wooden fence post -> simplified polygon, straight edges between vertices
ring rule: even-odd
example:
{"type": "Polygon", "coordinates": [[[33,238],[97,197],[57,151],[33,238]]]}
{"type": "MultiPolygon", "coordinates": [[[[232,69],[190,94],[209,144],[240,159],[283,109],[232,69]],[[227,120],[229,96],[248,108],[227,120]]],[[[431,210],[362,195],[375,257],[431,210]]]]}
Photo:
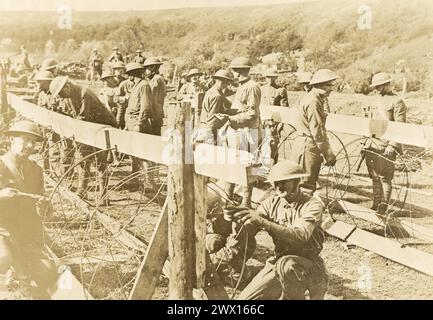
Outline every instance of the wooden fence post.
{"type": "Polygon", "coordinates": [[[195,210],[194,207],[194,168],[193,161],[185,162],[190,151],[191,141],[185,135],[186,129],[186,125],[190,125],[191,117],[191,110],[190,106],[186,104],[176,104],[175,116],[168,128],[174,130],[170,136],[170,147],[173,157],[168,169],[168,190],[169,248],[170,266],[169,299],[174,300],[191,300],[193,297],[193,290],[195,282],[195,242],[194,219],[195,210]]]}

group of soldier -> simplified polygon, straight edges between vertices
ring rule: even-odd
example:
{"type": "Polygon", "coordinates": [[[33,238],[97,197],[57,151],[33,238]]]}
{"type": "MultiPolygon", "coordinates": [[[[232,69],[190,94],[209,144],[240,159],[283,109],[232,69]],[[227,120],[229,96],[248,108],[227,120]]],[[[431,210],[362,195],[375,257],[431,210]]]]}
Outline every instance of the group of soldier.
{"type": "MultiPolygon", "coordinates": [[[[321,223],[325,206],[316,191],[321,165],[334,166],[337,160],[329,141],[326,129],[326,119],[330,109],[328,99],[335,86],[338,75],[329,69],[321,69],[313,74],[305,73],[300,75],[299,82],[305,92],[294,107],[297,111],[295,143],[288,159],[282,160],[273,155],[267,179],[275,192],[255,208],[252,202],[253,184],[240,187],[242,200],[235,196],[235,185],[226,182],[223,196],[209,198],[209,207],[220,206],[220,215],[209,215],[206,247],[215,265],[225,265],[233,277],[250,282],[241,294],[240,299],[305,299],[307,293],[311,299],[322,299],[326,293],[328,278],[324,262],[320,257],[324,239],[321,223]],[[275,243],[275,254],[253,279],[245,263],[252,255],[256,246],[255,235],[260,231],[266,231],[275,243]]],[[[86,87],[75,84],[66,77],[56,75],[56,62],[50,58],[44,61],[34,79],[38,84],[37,105],[73,118],[152,135],[161,135],[167,91],[165,79],[158,73],[162,62],[156,57],[143,58],[139,51],[134,61],[126,64],[116,47],[109,59],[110,67],[101,72],[101,80],[106,84],[99,96],[86,87]]],[[[203,93],[202,103],[194,110],[196,121],[194,143],[210,143],[255,153],[260,149],[266,129],[277,133],[280,127],[270,119],[261,119],[259,105],[276,105],[289,108],[287,92],[276,84],[277,72],[271,71],[266,74],[267,83],[262,87],[249,76],[252,64],[248,58],[238,57],[231,61],[228,69],[221,69],[212,74],[212,82],[202,83],[200,70],[192,69],[185,76],[187,82],[178,90],[177,99],[187,99],[203,93]]],[[[398,144],[378,139],[371,139],[371,144],[365,146],[365,157],[368,170],[373,182],[373,209],[384,215],[391,195],[395,159],[401,148],[398,144]]],[[[24,183],[31,178],[41,182],[41,175],[20,176],[17,163],[19,158],[28,159],[27,149],[25,154],[21,156],[10,155],[10,159],[0,161],[0,205],[9,209],[11,201],[24,197],[21,193],[43,194],[43,190],[30,190],[24,183]]],[[[383,72],[373,76],[372,83],[378,94],[379,102],[367,111],[369,117],[405,122],[406,108],[403,101],[391,92],[391,77],[383,72]]],[[[21,233],[5,223],[0,223],[0,274],[8,268],[13,237],[20,239],[21,233]]],[[[43,138],[38,128],[24,121],[8,131],[12,143],[10,153],[14,154],[14,144],[43,138]]],[[[145,190],[155,190],[155,178],[149,169],[152,163],[132,158],[132,171],[143,171],[144,177],[140,182],[145,190]]],[[[100,152],[97,164],[99,189],[102,197],[106,191],[108,180],[106,167],[109,154],[100,152]]],[[[77,193],[85,198],[91,163],[89,159],[79,166],[79,182],[77,193]]],[[[67,166],[73,162],[66,156],[74,148],[69,141],[63,150],[62,162],[67,166]]],[[[81,158],[96,152],[95,147],[78,145],[81,158]]],[[[100,59],[99,52],[93,51],[91,64],[100,59]]],[[[61,138],[53,135],[45,138],[54,143],[61,138]]]]}

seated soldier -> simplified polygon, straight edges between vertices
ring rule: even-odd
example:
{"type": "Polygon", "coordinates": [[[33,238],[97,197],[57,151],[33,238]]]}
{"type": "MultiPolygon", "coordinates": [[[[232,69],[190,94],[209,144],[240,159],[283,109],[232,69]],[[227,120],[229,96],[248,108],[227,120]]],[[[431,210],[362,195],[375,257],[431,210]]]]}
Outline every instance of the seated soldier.
{"type": "MultiPolygon", "coordinates": [[[[272,238],[275,245],[275,255],[267,261],[265,266],[252,280],[240,294],[239,299],[243,300],[256,299],[266,300],[283,299],[305,299],[308,291],[310,299],[323,299],[327,289],[328,277],[324,263],[320,256],[324,239],[324,233],[321,227],[321,223],[324,206],[321,200],[316,196],[308,196],[300,192],[299,186],[300,178],[307,176],[300,166],[291,161],[283,161],[273,166],[270,171],[268,179],[275,189],[275,193],[263,202],[257,210],[239,208],[239,210],[226,210],[226,219],[230,216],[236,230],[244,229],[245,234],[234,242],[229,240],[221,250],[229,259],[228,263],[238,270],[241,257],[245,255],[246,259],[252,256],[256,242],[249,239],[262,230],[268,233],[272,238]],[[246,255],[241,249],[246,239],[248,245],[246,255]]],[[[207,247],[216,250],[215,245],[223,246],[225,242],[221,238],[208,234],[207,247]]]]}
{"type": "Polygon", "coordinates": [[[0,287],[5,287],[6,274],[12,266],[18,274],[26,276],[35,281],[37,286],[31,294],[33,298],[47,298],[49,289],[57,282],[57,269],[54,263],[49,260],[44,244],[43,227],[42,223],[50,205],[44,196],[44,185],[42,168],[27,158],[34,152],[36,142],[43,139],[36,124],[28,121],[21,121],[14,124],[10,130],[6,131],[10,141],[10,150],[0,158],[0,287]]]}

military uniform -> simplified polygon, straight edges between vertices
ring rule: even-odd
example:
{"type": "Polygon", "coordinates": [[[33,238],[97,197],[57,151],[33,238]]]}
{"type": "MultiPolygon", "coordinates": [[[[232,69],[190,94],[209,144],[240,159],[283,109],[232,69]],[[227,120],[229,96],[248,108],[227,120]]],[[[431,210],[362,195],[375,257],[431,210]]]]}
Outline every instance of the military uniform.
{"type": "Polygon", "coordinates": [[[125,124],[125,114],[130,94],[135,85],[134,81],[130,80],[131,79],[127,79],[120,83],[120,84],[116,89],[114,93],[113,100],[118,105],[116,119],[117,122],[121,128],[124,128],[125,124]]]}
{"type": "Polygon", "coordinates": [[[328,104],[327,99],[323,94],[322,90],[314,87],[310,92],[304,95],[301,100],[298,107],[298,117],[296,127],[298,135],[291,153],[290,159],[300,164],[310,176],[302,180],[303,187],[312,190],[316,190],[316,186],[322,162],[322,154],[326,158],[331,151],[326,129],[326,120],[327,116],[326,107],[328,104]]]}
{"type": "MultiPolygon", "coordinates": [[[[39,290],[39,298],[47,298],[44,294],[51,285],[54,285],[57,278],[57,273],[55,265],[49,260],[48,255],[44,247],[43,224],[42,218],[38,215],[36,207],[36,201],[29,197],[22,196],[16,199],[6,200],[0,201],[0,239],[1,247],[5,246],[12,250],[14,265],[17,269],[30,276],[38,284],[39,290]]],[[[42,169],[33,161],[26,159],[22,159],[18,160],[8,152],[0,158],[0,189],[9,188],[13,188],[18,190],[23,193],[43,196],[45,191],[42,169]]],[[[5,253],[0,251],[0,257],[5,253]]]]}
{"type": "Polygon", "coordinates": [[[155,74],[149,81],[150,86],[153,100],[152,106],[153,118],[153,134],[161,135],[161,129],[165,115],[164,108],[164,103],[166,95],[167,95],[165,79],[159,74],[155,74]]]}
{"type": "Polygon", "coordinates": [[[324,233],[321,227],[322,216],[324,211],[324,206],[321,200],[316,196],[310,197],[300,192],[295,202],[289,203],[286,199],[276,195],[270,197],[257,209],[257,213],[266,219],[285,227],[290,231],[290,237],[282,239],[268,231],[275,245],[275,255],[267,261],[265,267],[256,275],[239,296],[240,300],[260,299],[264,300],[285,299],[305,299],[306,290],[308,290],[311,299],[323,299],[327,289],[328,278],[324,262],[319,255],[323,247],[324,233]]]}
{"type": "MultiPolygon", "coordinates": [[[[395,167],[394,162],[396,159],[396,153],[401,154],[402,150],[401,144],[392,141],[388,141],[375,138],[370,138],[364,147],[365,151],[365,159],[369,175],[373,183],[373,209],[377,210],[380,203],[384,203],[388,204],[392,193],[392,180],[394,176],[395,167]],[[385,156],[384,152],[387,146],[392,146],[396,152],[390,156],[385,156]]],[[[371,119],[376,119],[401,122],[406,122],[407,107],[402,99],[393,95],[385,95],[379,97],[376,103],[366,112],[365,116],[371,119]]]]}
{"type": "MultiPolygon", "coordinates": [[[[106,108],[94,93],[87,88],[72,84],[71,85],[71,93],[70,98],[62,99],[63,109],[73,117],[85,121],[117,127],[116,119],[112,112],[106,108]]],[[[108,181],[108,175],[106,171],[107,161],[107,153],[99,153],[96,157],[98,176],[98,182],[101,197],[105,194],[108,181]]],[[[84,195],[87,187],[90,174],[91,158],[89,160],[82,162],[78,168],[79,172],[79,184],[77,189],[77,193],[82,196],[84,195]]],[[[96,151],[94,147],[82,144],[80,144],[77,152],[80,159],[96,151]]]]}
{"type": "Polygon", "coordinates": [[[112,63],[115,62],[124,62],[124,59],[122,54],[118,52],[115,52],[108,58],[108,62],[112,63]]]}
{"type": "Polygon", "coordinates": [[[265,105],[281,106],[288,107],[288,102],[287,93],[285,89],[283,88],[279,88],[279,87],[268,84],[267,84],[261,87],[261,94],[262,104],[265,105]]]}
{"type": "Polygon", "coordinates": [[[98,74],[100,77],[102,74],[103,59],[101,54],[93,52],[89,60],[89,66],[95,70],[98,74]]]}
{"type": "Polygon", "coordinates": [[[212,137],[213,144],[217,143],[217,135],[218,131],[226,122],[226,120],[221,120],[215,116],[216,114],[223,113],[230,109],[231,103],[223,94],[222,90],[219,89],[213,85],[206,93],[203,100],[202,107],[202,111],[200,117],[199,131],[203,137],[212,137]]]}
{"type": "Polygon", "coordinates": [[[133,60],[133,62],[141,64],[145,64],[144,63],[146,59],[144,56],[140,55],[138,55],[140,56],[136,55],[133,60]]]}

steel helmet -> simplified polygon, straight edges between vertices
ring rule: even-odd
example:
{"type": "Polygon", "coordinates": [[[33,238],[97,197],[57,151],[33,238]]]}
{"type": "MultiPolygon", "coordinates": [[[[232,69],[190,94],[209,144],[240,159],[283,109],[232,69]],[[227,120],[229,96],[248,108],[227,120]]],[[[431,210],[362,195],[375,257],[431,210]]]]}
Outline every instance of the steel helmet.
{"type": "Polygon", "coordinates": [[[112,70],[105,70],[102,74],[101,78],[99,79],[104,80],[111,77],[115,77],[115,75],[110,71],[112,70]]]}
{"type": "Polygon", "coordinates": [[[142,53],[142,50],[141,49],[137,49],[136,52],[137,53],[142,53]]]}
{"type": "Polygon", "coordinates": [[[139,70],[145,69],[144,68],[144,66],[138,63],[134,62],[130,63],[129,62],[126,66],[126,68],[125,72],[128,73],[132,71],[139,70]]]}
{"type": "Polygon", "coordinates": [[[34,79],[34,80],[39,81],[50,81],[54,79],[54,75],[49,71],[39,71],[35,74],[34,79]]]}
{"type": "Polygon", "coordinates": [[[114,69],[125,69],[125,65],[122,61],[118,61],[113,63],[112,62],[111,68],[114,69]]]}
{"type": "Polygon", "coordinates": [[[332,71],[328,69],[320,69],[313,75],[311,80],[309,84],[312,85],[324,83],[328,82],[333,81],[339,78],[339,76],[335,73],[332,71]]]}
{"type": "Polygon", "coordinates": [[[163,63],[159,58],[155,57],[150,57],[146,59],[143,65],[145,67],[155,65],[162,65],[163,63]]]}
{"type": "Polygon", "coordinates": [[[69,80],[67,76],[60,76],[55,78],[54,78],[50,84],[50,87],[49,87],[51,94],[55,97],[59,94],[64,87],[65,85],[68,81],[69,80]]]}
{"type": "Polygon", "coordinates": [[[267,180],[268,182],[272,183],[274,182],[287,180],[296,179],[309,176],[302,168],[302,167],[295,162],[290,160],[286,160],[276,163],[270,170],[267,180]]]}
{"type": "Polygon", "coordinates": [[[213,78],[227,80],[232,82],[233,81],[234,81],[233,75],[229,70],[223,69],[219,69],[213,76],[213,78]]]}
{"type": "Polygon", "coordinates": [[[310,72],[303,72],[298,75],[298,83],[304,84],[308,84],[310,83],[313,76],[314,75],[310,72]]]}
{"type": "Polygon", "coordinates": [[[10,129],[4,132],[5,135],[11,136],[15,136],[21,134],[26,134],[31,135],[39,140],[43,140],[43,138],[39,128],[38,125],[30,121],[19,121],[12,125],[10,129]]]}
{"type": "Polygon", "coordinates": [[[58,64],[59,63],[55,60],[51,58],[47,58],[41,63],[41,67],[40,69],[44,71],[49,71],[56,68],[58,64]]]}
{"type": "Polygon", "coordinates": [[[389,74],[382,72],[375,74],[372,78],[372,82],[370,86],[371,87],[375,87],[383,84],[390,83],[392,80],[391,76],[389,74]]]}
{"type": "Polygon", "coordinates": [[[230,65],[230,68],[246,68],[250,69],[252,67],[252,63],[251,62],[248,58],[242,57],[237,57],[233,59],[230,65]]]}
{"type": "Polygon", "coordinates": [[[186,77],[188,78],[194,75],[200,75],[204,74],[199,70],[200,69],[195,68],[191,69],[188,73],[186,77]]]}
{"type": "Polygon", "coordinates": [[[116,47],[113,48],[113,51],[116,51],[120,49],[116,46],[116,47]]]}

